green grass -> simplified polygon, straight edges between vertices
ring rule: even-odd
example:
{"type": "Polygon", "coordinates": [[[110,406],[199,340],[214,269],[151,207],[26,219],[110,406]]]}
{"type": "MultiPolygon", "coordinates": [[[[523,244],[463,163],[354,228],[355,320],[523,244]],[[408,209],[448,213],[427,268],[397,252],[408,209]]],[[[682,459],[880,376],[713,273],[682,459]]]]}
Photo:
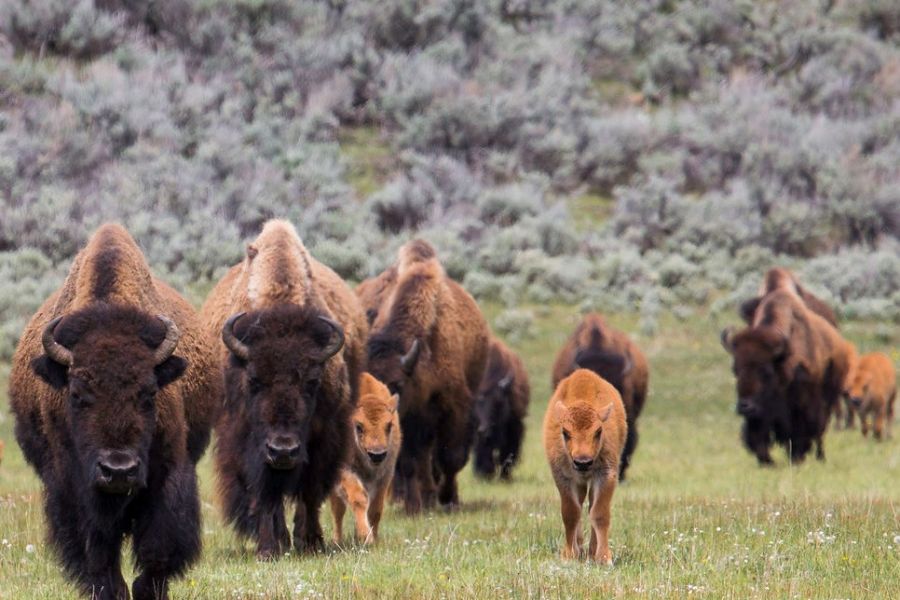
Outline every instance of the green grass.
{"type": "MultiPolygon", "coordinates": [[[[476,481],[467,467],[461,478],[462,510],[455,514],[434,513],[417,519],[405,518],[392,506],[384,517],[381,543],[369,551],[352,546],[312,557],[288,556],[274,563],[257,563],[251,545],[240,543],[222,522],[214,506],[213,477],[208,458],[200,465],[204,508],[203,559],[171,590],[176,598],[422,597],[525,598],[649,597],[654,598],[897,598],[900,594],[900,442],[896,439],[878,445],[855,431],[830,432],[826,439],[827,462],[790,467],[778,450],[776,468],[760,469],[739,443],[729,360],[718,344],[719,324],[701,317],[684,322],[662,319],[659,335],[652,339],[636,337],[651,361],[651,392],[640,424],[641,438],[627,484],[620,486],[614,499],[611,545],[616,565],[612,568],[558,559],[563,531],[557,497],[540,445],[540,424],[549,394],[549,370],[554,354],[577,319],[570,308],[538,308],[537,336],[515,346],[523,355],[532,379],[533,396],[522,462],[509,485],[476,481]]],[[[0,436],[7,444],[0,481],[0,598],[53,598],[72,595],[44,541],[39,486],[12,439],[12,421],[2,397],[0,436]]],[[[844,332],[864,350],[888,349],[898,362],[897,339],[882,340],[874,323],[845,324],[844,332]]],[[[636,331],[636,317],[613,317],[612,322],[628,331],[636,331]]],[[[325,509],[323,522],[330,535],[330,514],[325,509]]]]}
{"type": "Polygon", "coordinates": [[[338,136],[341,152],[348,164],[348,175],[347,179],[356,193],[358,199],[364,199],[381,188],[385,184],[392,174],[395,160],[390,146],[377,127],[368,126],[342,129],[338,136]]]}
{"type": "Polygon", "coordinates": [[[615,209],[615,199],[592,192],[585,193],[568,199],[567,204],[576,230],[581,233],[600,229],[612,215],[615,209]]]}

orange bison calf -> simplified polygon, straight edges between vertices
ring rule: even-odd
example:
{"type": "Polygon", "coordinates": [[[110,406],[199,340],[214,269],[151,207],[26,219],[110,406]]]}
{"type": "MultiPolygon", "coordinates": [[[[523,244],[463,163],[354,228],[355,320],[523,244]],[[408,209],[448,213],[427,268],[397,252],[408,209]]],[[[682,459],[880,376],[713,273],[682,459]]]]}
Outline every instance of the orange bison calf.
{"type": "Polygon", "coordinates": [[[626,334],[609,326],[600,314],[593,313],[586,315],[558,353],[553,369],[552,384],[556,387],[561,380],[580,367],[590,369],[615,387],[621,395],[627,417],[628,433],[620,467],[619,479],[624,481],[631,457],[638,443],[637,421],[646,399],[649,376],[648,364],[642,352],[626,334]]]}
{"type": "Polygon", "coordinates": [[[134,599],[167,598],[168,578],[182,574],[200,553],[200,511],[195,466],[207,445],[221,383],[214,370],[213,340],[204,334],[193,308],[172,289],[153,277],[143,255],[130,235],[119,225],[103,225],[76,257],[63,286],[47,299],[26,327],[15,353],[10,381],[11,406],[16,418],[16,437],[26,458],[42,480],[49,540],[67,572],[91,598],[126,599],[129,592],[121,571],[121,547],[126,535],[132,535],[132,551],[138,575],[133,584],[134,599]]]}
{"type": "Polygon", "coordinates": [[[860,357],[855,364],[844,393],[853,409],[859,414],[863,436],[868,435],[868,415],[874,415],[874,437],[880,441],[885,434],[890,437],[897,391],[896,386],[896,377],[893,363],[889,357],[881,353],[869,353],[860,357]]]}
{"type": "Polygon", "coordinates": [[[575,558],[579,556],[583,538],[579,525],[582,503],[588,497],[591,528],[589,556],[600,563],[613,564],[608,542],[608,535],[611,519],[611,501],[618,481],[619,463],[625,444],[627,429],[625,410],[619,392],[609,383],[588,369],[579,369],[560,383],[548,406],[543,425],[543,441],[549,464],[560,495],[562,516],[566,538],[561,554],[563,558],[575,558]]]}
{"type": "Polygon", "coordinates": [[[368,544],[376,541],[385,498],[393,478],[401,443],[401,433],[397,408],[399,397],[390,393],[386,386],[367,373],[363,373],[360,384],[358,405],[352,417],[355,428],[355,444],[347,467],[342,470],[340,481],[331,496],[331,506],[335,524],[334,533],[334,543],[341,543],[343,518],[348,504],[354,514],[357,538],[368,544]]]}

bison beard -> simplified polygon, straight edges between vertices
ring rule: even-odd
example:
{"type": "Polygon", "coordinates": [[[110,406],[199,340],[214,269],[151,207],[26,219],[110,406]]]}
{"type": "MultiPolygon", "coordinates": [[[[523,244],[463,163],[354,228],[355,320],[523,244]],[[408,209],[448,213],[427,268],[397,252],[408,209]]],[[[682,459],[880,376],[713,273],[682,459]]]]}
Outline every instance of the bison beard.
{"type": "Polygon", "coordinates": [[[232,354],[226,373],[226,407],[218,428],[216,460],[220,476],[219,488],[226,516],[240,534],[257,539],[257,554],[262,558],[271,558],[291,548],[291,537],[286,526],[284,499],[293,499],[296,503],[293,542],[298,552],[322,548],[323,540],[319,519],[320,506],[334,486],[353,439],[349,421],[353,405],[344,399],[348,374],[342,372],[343,381],[335,381],[323,376],[323,364],[342,347],[343,335],[339,327],[315,309],[286,305],[270,309],[235,315],[225,325],[222,337],[232,354]]]}

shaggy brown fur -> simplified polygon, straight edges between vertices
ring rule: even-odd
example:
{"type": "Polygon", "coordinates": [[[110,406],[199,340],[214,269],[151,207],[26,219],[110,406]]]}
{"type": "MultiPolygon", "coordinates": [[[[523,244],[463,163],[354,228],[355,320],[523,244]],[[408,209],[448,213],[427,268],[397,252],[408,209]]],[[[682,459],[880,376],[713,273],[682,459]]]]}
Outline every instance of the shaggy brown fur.
{"type": "Polygon", "coordinates": [[[396,282],[397,274],[397,270],[394,265],[377,276],[367,279],[359,284],[355,290],[366,313],[368,323],[371,327],[377,317],[380,308],[384,303],[387,296],[393,288],[396,282]]]}
{"type": "Polygon", "coordinates": [[[284,498],[296,501],[293,542],[298,551],[321,549],[323,542],[319,518],[320,505],[333,489],[351,443],[350,417],[356,402],[358,381],[365,362],[366,320],[355,295],[333,271],[311,257],[289,222],[275,220],[267,222],[258,238],[248,247],[245,259],[231,269],[215,287],[200,312],[207,331],[227,339],[226,320],[236,316],[229,326],[240,352],[236,353],[220,341],[219,352],[226,383],[225,411],[217,426],[218,442],[215,453],[219,493],[227,520],[242,534],[255,538],[259,557],[270,558],[280,554],[292,544],[284,519],[284,498]],[[332,328],[323,318],[337,324],[332,328]]]}
{"type": "Polygon", "coordinates": [[[477,474],[491,478],[499,465],[501,479],[508,480],[513,466],[517,463],[525,430],[524,423],[530,398],[530,391],[527,373],[521,359],[497,338],[492,338],[487,365],[475,402],[476,434],[474,454],[474,468],[477,474]]]}
{"type": "Polygon", "coordinates": [[[393,479],[402,439],[398,411],[398,396],[389,392],[386,386],[367,373],[362,374],[359,403],[353,417],[355,429],[355,443],[349,463],[342,471],[341,480],[331,495],[331,506],[335,524],[334,540],[338,545],[342,539],[342,523],[347,506],[351,508],[355,516],[357,538],[367,544],[377,541],[379,526],[387,493],[393,479]]]}
{"type": "Polygon", "coordinates": [[[552,382],[555,388],[563,378],[580,368],[588,368],[612,384],[620,393],[625,407],[628,423],[628,436],[620,467],[620,479],[624,481],[631,457],[638,443],[637,421],[646,400],[649,377],[649,369],[645,356],[626,334],[609,326],[600,314],[592,313],[586,315],[558,353],[553,369],[552,382]]]}
{"type": "Polygon", "coordinates": [[[63,286],[44,302],[25,329],[14,356],[10,382],[11,406],[16,418],[16,435],[27,461],[34,467],[45,485],[45,506],[51,541],[62,560],[67,573],[80,583],[85,593],[104,598],[124,598],[128,591],[119,566],[122,537],[130,532],[140,573],[133,586],[134,598],[165,597],[168,577],[180,575],[199,554],[199,507],[194,466],[205,450],[222,385],[213,368],[212,340],[203,331],[192,307],[167,285],[153,277],[137,244],[120,225],[103,225],[76,257],[63,286]],[[49,338],[72,354],[70,367],[45,354],[42,335],[49,323],[60,317],[49,338]],[[157,315],[171,319],[180,333],[173,355],[159,364],[154,352],[168,334],[168,327],[157,315]]]}
{"type": "Polygon", "coordinates": [[[473,401],[484,372],[489,336],[487,325],[475,301],[463,288],[446,276],[430,245],[420,240],[413,240],[400,249],[394,285],[383,294],[384,303],[378,310],[369,344],[369,371],[394,393],[400,393],[400,415],[404,435],[394,487],[395,495],[402,496],[408,513],[413,514],[434,505],[436,488],[435,473],[441,481],[437,499],[442,505],[458,505],[456,475],[466,463],[473,436],[472,415],[473,401]]]}
{"type": "Polygon", "coordinates": [[[578,369],[573,374],[561,381],[548,405],[543,424],[543,443],[552,474],[560,495],[562,516],[565,528],[566,541],[561,554],[563,558],[578,558],[582,544],[582,533],[579,526],[582,505],[587,495],[591,525],[591,533],[588,553],[592,559],[605,564],[613,564],[608,542],[608,536],[611,519],[611,502],[618,480],[618,468],[627,435],[626,412],[619,393],[611,384],[588,369],[578,369]]]}
{"type": "Polygon", "coordinates": [[[733,368],[737,379],[738,413],[745,417],[743,437],[746,445],[757,457],[761,464],[770,464],[769,448],[773,438],[788,448],[793,462],[801,462],[815,441],[817,458],[824,460],[823,438],[828,419],[838,398],[850,366],[851,355],[843,338],[827,321],[809,309],[796,294],[785,290],[778,290],[767,295],[758,307],[752,324],[739,332],[723,331],[722,344],[734,357],[733,368]]]}
{"type": "Polygon", "coordinates": [[[862,434],[867,437],[869,425],[868,420],[870,415],[874,416],[873,428],[875,438],[880,441],[885,434],[890,438],[894,414],[894,406],[897,393],[896,376],[892,360],[885,353],[867,353],[858,358],[847,381],[844,393],[853,411],[859,413],[862,434]]]}
{"type": "Polygon", "coordinates": [[[775,267],[767,271],[756,297],[746,301],[740,307],[740,314],[747,324],[752,323],[756,310],[765,295],[780,290],[790,292],[798,296],[810,310],[819,315],[833,326],[837,328],[837,320],[834,312],[826,303],[804,288],[792,272],[782,267],[775,267]]]}

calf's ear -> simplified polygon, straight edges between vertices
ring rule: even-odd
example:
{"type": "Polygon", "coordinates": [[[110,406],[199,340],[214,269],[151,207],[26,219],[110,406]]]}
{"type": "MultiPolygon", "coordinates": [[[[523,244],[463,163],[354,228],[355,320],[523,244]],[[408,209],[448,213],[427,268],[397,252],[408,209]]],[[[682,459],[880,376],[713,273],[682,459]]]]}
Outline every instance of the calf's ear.
{"type": "Polygon", "coordinates": [[[394,393],[391,397],[393,404],[391,411],[392,413],[397,411],[396,410],[398,409],[399,405],[399,394],[394,393]]]}
{"type": "Polygon", "coordinates": [[[160,389],[173,382],[183,375],[188,365],[187,361],[183,358],[173,355],[154,368],[157,381],[157,385],[160,389]]]}
{"type": "Polygon", "coordinates": [[[602,422],[606,422],[610,416],[612,411],[613,404],[612,402],[607,405],[606,409],[601,409],[599,413],[602,422]]]}
{"type": "Polygon", "coordinates": [[[32,370],[45,382],[53,388],[58,390],[67,386],[68,382],[68,367],[53,360],[45,355],[43,355],[34,359],[31,363],[32,370]]]}

